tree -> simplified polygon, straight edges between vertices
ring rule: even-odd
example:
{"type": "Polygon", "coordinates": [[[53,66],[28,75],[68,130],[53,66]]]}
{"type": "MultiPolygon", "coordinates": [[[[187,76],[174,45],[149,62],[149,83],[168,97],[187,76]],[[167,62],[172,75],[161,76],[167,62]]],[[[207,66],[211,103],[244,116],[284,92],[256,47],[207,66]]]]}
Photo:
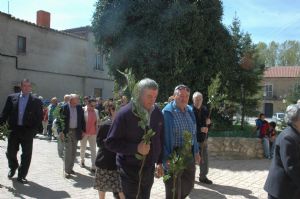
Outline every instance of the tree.
{"type": "Polygon", "coordinates": [[[299,66],[300,64],[300,42],[298,41],[292,41],[288,40],[284,42],[280,44],[280,43],[273,41],[268,44],[268,45],[263,42],[259,42],[256,47],[259,53],[259,55],[260,59],[264,61],[266,66],[266,67],[277,66],[299,66]]]}
{"type": "Polygon", "coordinates": [[[293,87],[290,91],[287,97],[286,96],[287,104],[296,104],[297,102],[300,98],[300,77],[299,80],[295,83],[293,87]]]}
{"type": "Polygon", "coordinates": [[[220,71],[228,72],[234,60],[234,55],[231,43],[230,35],[226,28],[221,24],[222,10],[222,5],[219,0],[185,1],[170,0],[168,1],[154,0],[150,1],[139,1],[125,0],[121,1],[113,0],[99,0],[96,4],[96,9],[92,22],[97,44],[100,49],[105,53],[111,73],[120,84],[125,82],[124,78],[116,70],[124,71],[127,68],[132,68],[133,74],[137,77],[147,77],[155,79],[160,85],[159,101],[165,101],[173,92],[174,87],[179,83],[183,83],[189,85],[192,91],[199,90],[207,97],[207,88],[210,83],[212,78],[220,71]]]}
{"type": "Polygon", "coordinates": [[[278,53],[279,43],[273,41],[269,43],[267,53],[266,62],[266,66],[277,66],[278,64],[278,53]]]}
{"type": "Polygon", "coordinates": [[[232,36],[232,41],[235,48],[236,53],[238,62],[234,67],[232,71],[232,77],[233,81],[229,82],[230,86],[229,95],[229,99],[233,102],[240,104],[241,124],[242,129],[244,125],[244,118],[246,114],[250,115],[252,111],[256,109],[260,97],[258,94],[261,89],[260,84],[264,70],[264,62],[260,58],[258,51],[256,49],[257,47],[253,44],[251,39],[250,34],[242,32],[240,28],[240,23],[239,18],[235,17],[232,24],[230,28],[232,36]]]}
{"type": "Polygon", "coordinates": [[[297,41],[286,41],[280,45],[278,59],[279,57],[279,65],[284,66],[293,66],[300,65],[300,43],[297,41]]]}

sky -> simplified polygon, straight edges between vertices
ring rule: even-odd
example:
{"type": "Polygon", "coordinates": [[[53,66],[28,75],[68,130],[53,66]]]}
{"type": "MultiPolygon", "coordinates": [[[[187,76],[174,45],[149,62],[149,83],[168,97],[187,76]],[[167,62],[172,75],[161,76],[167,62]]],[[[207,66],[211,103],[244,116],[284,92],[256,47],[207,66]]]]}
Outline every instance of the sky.
{"type": "MultiPolygon", "coordinates": [[[[272,41],[280,42],[281,43],[287,40],[300,40],[300,1],[296,0],[223,0],[223,23],[227,28],[232,22],[235,15],[240,19],[242,31],[251,34],[251,38],[255,44],[261,41],[268,43],[272,41]]],[[[14,17],[35,23],[36,21],[36,11],[40,10],[44,10],[51,13],[51,28],[61,30],[89,25],[91,25],[92,18],[95,7],[96,0],[0,0],[0,11],[11,14],[14,17]]]]}

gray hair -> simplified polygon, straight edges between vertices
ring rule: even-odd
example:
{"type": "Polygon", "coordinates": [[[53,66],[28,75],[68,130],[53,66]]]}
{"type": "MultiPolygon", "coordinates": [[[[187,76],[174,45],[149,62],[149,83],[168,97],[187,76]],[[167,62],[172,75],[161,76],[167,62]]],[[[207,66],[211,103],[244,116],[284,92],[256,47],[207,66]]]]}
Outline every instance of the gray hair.
{"type": "Polygon", "coordinates": [[[137,83],[137,89],[139,97],[143,94],[145,89],[159,90],[158,89],[159,87],[157,83],[153,79],[147,78],[145,78],[141,80],[137,83]]]}
{"type": "Polygon", "coordinates": [[[288,106],[286,110],[285,120],[288,124],[292,124],[299,120],[300,120],[300,105],[298,104],[292,104],[288,106]]]}
{"type": "Polygon", "coordinates": [[[75,94],[70,94],[69,97],[70,97],[70,101],[75,98],[79,98],[79,95],[75,94]]]}
{"type": "Polygon", "coordinates": [[[203,98],[202,92],[201,94],[199,91],[198,91],[194,92],[194,93],[192,97],[194,99],[199,96],[201,96],[203,98]]]}

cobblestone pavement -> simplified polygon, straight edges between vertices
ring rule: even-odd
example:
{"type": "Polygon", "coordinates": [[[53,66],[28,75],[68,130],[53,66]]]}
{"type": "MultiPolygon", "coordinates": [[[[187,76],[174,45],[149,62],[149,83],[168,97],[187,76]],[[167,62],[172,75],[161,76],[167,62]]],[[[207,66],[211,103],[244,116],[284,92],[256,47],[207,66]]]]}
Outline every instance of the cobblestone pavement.
{"type": "MultiPolygon", "coordinates": [[[[78,161],[75,165],[74,170],[78,174],[70,179],[63,178],[63,163],[57,154],[57,145],[56,141],[49,141],[40,134],[38,137],[34,139],[33,154],[32,160],[28,176],[29,184],[25,185],[21,184],[16,181],[16,176],[11,180],[7,179],[8,168],[5,154],[7,142],[0,140],[0,160],[1,164],[0,171],[0,199],[20,198],[24,199],[31,198],[51,199],[76,198],[94,199],[98,197],[97,191],[93,189],[93,184],[94,180],[92,175],[89,170],[90,162],[90,154],[87,150],[86,168],[81,168],[78,161]]],[[[210,169],[208,177],[215,183],[212,185],[206,185],[198,182],[198,177],[196,180],[194,189],[188,198],[195,199],[223,199],[227,198],[234,199],[267,199],[267,193],[262,189],[267,175],[270,162],[269,160],[227,160],[223,158],[210,159],[210,169]]],[[[151,194],[151,199],[162,199],[165,197],[164,190],[164,185],[161,179],[155,179],[151,194]]],[[[113,198],[111,193],[107,193],[107,199],[113,198]]],[[[196,177],[200,173],[198,167],[196,177]]],[[[79,149],[77,159],[79,161],[79,149]]]]}

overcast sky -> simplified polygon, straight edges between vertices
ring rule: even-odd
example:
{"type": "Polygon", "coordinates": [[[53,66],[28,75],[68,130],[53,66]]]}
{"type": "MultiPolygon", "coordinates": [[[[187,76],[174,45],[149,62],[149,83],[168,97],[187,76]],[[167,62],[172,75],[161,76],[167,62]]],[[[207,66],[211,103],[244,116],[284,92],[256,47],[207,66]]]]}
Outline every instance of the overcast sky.
{"type": "MultiPolygon", "coordinates": [[[[252,39],[255,43],[262,41],[268,43],[273,40],[278,42],[282,42],[286,40],[300,40],[300,1],[294,0],[223,0],[224,15],[223,16],[223,23],[228,27],[232,22],[232,20],[235,15],[240,19],[242,30],[251,34],[252,39]]],[[[44,10],[51,13],[51,28],[60,30],[83,26],[90,25],[94,9],[95,0],[0,0],[0,11],[3,12],[8,13],[8,8],[10,14],[18,18],[35,23],[36,21],[36,10],[44,10]]]]}

